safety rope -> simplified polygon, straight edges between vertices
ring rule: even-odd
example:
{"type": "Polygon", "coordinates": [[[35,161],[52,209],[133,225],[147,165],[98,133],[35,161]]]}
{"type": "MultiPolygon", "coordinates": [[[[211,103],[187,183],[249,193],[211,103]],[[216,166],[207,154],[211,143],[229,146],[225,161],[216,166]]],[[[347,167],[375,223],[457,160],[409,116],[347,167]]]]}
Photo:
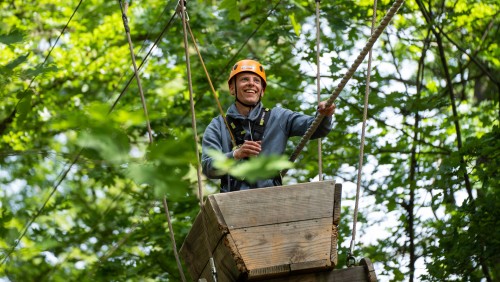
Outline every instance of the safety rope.
{"type": "MultiPolygon", "coordinates": [[[[213,80],[217,81],[221,78],[220,77],[226,74],[226,70],[228,69],[230,64],[234,61],[236,57],[238,57],[241,52],[251,39],[259,30],[263,25],[263,24],[267,22],[270,17],[275,11],[281,2],[283,0],[280,0],[274,5],[272,9],[270,9],[268,13],[261,18],[262,19],[255,21],[259,23],[256,27],[250,34],[243,43],[233,55],[222,68],[220,68],[221,71],[217,73],[217,74],[213,80]]],[[[203,95],[199,95],[195,103],[195,105],[204,97],[203,95]]],[[[186,113],[181,120],[183,120],[189,113],[189,111],[186,112],[186,113]]]]}
{"type": "MultiPolygon", "coordinates": [[[[368,57],[367,73],[364,100],[364,104],[363,117],[360,146],[359,157],[358,171],[357,178],[357,184],[355,204],[353,220],[352,235],[349,252],[347,256],[347,263],[346,263],[348,267],[354,266],[356,262],[354,254],[354,248],[356,233],[356,229],[358,213],[358,209],[360,194],[361,181],[361,177],[363,165],[364,154],[365,136],[368,107],[369,98],[370,90],[370,84],[372,57],[372,49],[370,49],[368,57]]],[[[372,21],[371,26],[371,34],[373,34],[376,22],[377,0],[374,0],[373,9],[372,21]]]]}
{"type": "Polygon", "coordinates": [[[172,223],[170,219],[170,215],[167,203],[166,197],[164,195],[163,200],[163,204],[165,212],[166,217],[168,220],[168,225],[170,232],[170,238],[173,243],[172,245],[178,269],[180,273],[181,278],[183,282],[186,282],[186,280],[182,266],[180,260],[177,249],[173,232],[173,228],[172,223]]]}
{"type": "MultiPolygon", "coordinates": [[[[175,17],[176,13],[174,13],[168,22],[164,27],[161,32],[157,37],[155,41],[151,46],[148,52],[144,57],[138,69],[141,70],[143,65],[144,65],[147,60],[152,53],[152,52],[157,46],[163,35],[170,27],[175,17]]],[[[128,88],[134,78],[135,74],[132,74],[124,87],[117,98],[115,100],[109,111],[109,113],[113,111],[116,106],[118,102],[122,97],[128,88]]]]}
{"type": "Polygon", "coordinates": [[[188,21],[187,23],[187,27],[189,31],[191,38],[192,41],[199,58],[205,73],[211,89],[214,97],[216,101],[219,112],[222,117],[230,135],[231,140],[233,147],[232,145],[233,148],[237,146],[236,141],[228,122],[224,111],[218,98],[218,96],[216,92],[206,67],[204,61],[200,52],[188,21]]]}
{"type": "MultiPolygon", "coordinates": [[[[334,91],[326,102],[326,107],[331,106],[359,66],[378,38],[394,16],[405,0],[396,0],[385,16],[382,20],[380,25],[377,27],[360,53],[352,65],[348,70],[334,91]]],[[[325,116],[320,114],[318,114],[299,142],[289,159],[289,161],[294,162],[302,150],[325,116]]],[[[288,168],[280,173],[282,177],[287,174],[288,168]]]]}
{"type": "MultiPolygon", "coordinates": [[[[321,96],[320,73],[320,38],[321,34],[320,25],[320,0],[316,0],[316,59],[317,69],[316,73],[317,77],[316,76],[317,88],[317,97],[318,105],[321,101],[321,96]]],[[[322,156],[322,138],[318,138],[318,177],[319,181],[323,181],[323,172],[322,165],[323,167],[322,156]]]]}
{"type": "Polygon", "coordinates": [[[122,4],[122,0],[119,0],[122,16],[124,26],[126,33],[130,51],[133,66],[134,70],[134,74],[138,85],[141,101],[146,120],[147,127],[148,131],[149,142],[152,143],[153,139],[152,132],[149,119],[146,103],[140,78],[138,71],[137,65],[130,33],[130,29],[128,23],[127,13],[129,5],[130,0],[125,0],[124,4],[122,4]]]}
{"type": "MultiPolygon", "coordinates": [[[[139,90],[141,94],[141,99],[146,117],[148,127],[149,139],[151,145],[153,142],[151,127],[150,126],[147,112],[147,108],[144,97],[138,74],[138,69],[135,62],[135,56],[133,50],[133,46],[131,40],[130,34],[130,30],[128,26],[128,20],[126,15],[128,8],[129,0],[124,1],[126,2],[122,6],[122,2],[123,1],[119,0],[120,6],[122,12],[122,16],[129,43],[132,60],[134,67],[134,73],[137,79],[138,83],[139,90]]],[[[163,203],[168,224],[170,236],[173,246],[174,255],[177,263],[182,281],[184,282],[186,281],[179,257],[177,251],[176,244],[171,221],[170,215],[168,210],[168,206],[166,201],[166,197],[164,195],[163,203]]],[[[115,251],[127,240],[139,225],[139,222],[134,225],[126,235],[106,254],[101,258],[99,260],[101,263],[106,260],[115,251]]],[[[155,204],[152,206],[156,206],[156,202],[155,204]]]]}
{"type": "Polygon", "coordinates": [[[203,199],[203,192],[201,170],[201,163],[199,154],[198,143],[199,138],[198,137],[196,123],[196,116],[194,104],[192,81],[190,62],[187,29],[187,23],[188,19],[187,12],[185,5],[187,1],[183,0],[179,0],[180,5],[180,10],[178,11],[181,15],[182,21],[185,56],[187,73],[190,104],[191,118],[194,140],[196,145],[195,150],[197,161],[198,196],[201,209],[200,215],[202,218],[202,222],[204,233],[205,245],[208,251],[213,281],[217,282],[217,269],[216,269],[212,251],[210,248],[208,240],[208,234],[206,212],[203,199]]]}

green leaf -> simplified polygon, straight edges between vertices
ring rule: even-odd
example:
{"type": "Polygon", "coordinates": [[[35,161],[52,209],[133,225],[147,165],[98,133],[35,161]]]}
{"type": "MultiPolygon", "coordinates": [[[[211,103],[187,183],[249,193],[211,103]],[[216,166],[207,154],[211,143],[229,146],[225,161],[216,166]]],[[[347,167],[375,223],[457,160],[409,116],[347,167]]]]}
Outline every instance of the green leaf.
{"type": "Polygon", "coordinates": [[[300,36],[301,31],[301,27],[300,23],[298,23],[295,19],[295,15],[293,12],[289,17],[295,33],[298,36],[300,36]]]}
{"type": "Polygon", "coordinates": [[[234,21],[239,22],[241,18],[240,19],[240,14],[238,2],[237,0],[223,0],[220,4],[220,9],[226,9],[228,12],[228,17],[229,19],[234,21]]]}
{"type": "Polygon", "coordinates": [[[214,167],[220,171],[221,175],[228,173],[233,176],[253,183],[259,180],[275,177],[282,170],[292,168],[294,164],[287,160],[286,156],[260,156],[243,161],[237,161],[233,159],[228,159],[223,153],[215,151],[211,151],[208,153],[214,160],[214,167]]]}
{"type": "Polygon", "coordinates": [[[130,145],[126,134],[119,130],[109,127],[102,126],[104,127],[92,127],[81,132],[77,140],[77,144],[83,148],[92,149],[98,152],[102,159],[118,165],[126,162],[129,158],[130,145]]]}
{"type": "Polygon", "coordinates": [[[7,69],[12,70],[21,64],[25,62],[30,54],[31,53],[26,53],[28,54],[22,55],[18,57],[12,61],[10,61],[7,65],[3,66],[7,69]]]}
{"type": "Polygon", "coordinates": [[[17,108],[18,121],[21,123],[25,121],[27,117],[29,112],[31,112],[32,107],[31,102],[32,104],[32,91],[28,90],[24,96],[20,101],[17,108]]]}
{"type": "Polygon", "coordinates": [[[13,30],[13,31],[6,35],[0,35],[0,43],[2,43],[8,45],[13,45],[13,44],[21,42],[25,40],[26,34],[18,30],[13,30]]]}

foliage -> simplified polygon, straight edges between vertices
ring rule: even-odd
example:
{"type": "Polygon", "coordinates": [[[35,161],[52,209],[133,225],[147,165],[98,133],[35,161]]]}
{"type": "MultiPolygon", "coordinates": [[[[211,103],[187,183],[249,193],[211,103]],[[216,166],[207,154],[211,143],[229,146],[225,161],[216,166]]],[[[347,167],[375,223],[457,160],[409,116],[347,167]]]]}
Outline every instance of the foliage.
{"type": "Polygon", "coordinates": [[[247,161],[243,162],[239,162],[233,159],[228,159],[222,152],[212,151],[208,154],[214,159],[214,166],[220,171],[221,175],[226,174],[232,175],[240,179],[244,179],[251,183],[255,183],[256,181],[275,177],[277,175],[283,170],[288,169],[293,167],[293,164],[287,160],[285,156],[277,156],[273,155],[267,156],[258,156],[247,161]]]}
{"type": "MultiPolygon", "coordinates": [[[[132,69],[130,53],[118,1],[32,1],[10,0],[0,2],[0,101],[0,279],[11,281],[127,281],[145,280],[180,281],[161,200],[167,198],[178,248],[181,244],[199,210],[197,195],[196,150],[204,129],[218,111],[192,41],[188,36],[196,126],[192,127],[182,23],[175,12],[177,1],[133,1],[128,13],[130,30],[154,140],[149,142],[145,115],[132,69]]],[[[499,212],[499,127],[500,65],[498,1],[465,0],[433,2],[407,1],[374,46],[362,190],[370,206],[360,209],[360,232],[357,252],[373,260],[380,280],[493,281],[500,279],[499,212]],[[376,237],[369,231],[381,225],[388,236],[376,237]]],[[[232,101],[226,83],[228,68],[241,58],[256,58],[265,65],[269,83],[263,100],[266,106],[280,106],[314,115],[316,58],[315,1],[199,1],[187,1],[191,28],[219,98],[226,109],[232,101]]],[[[326,99],[358,55],[369,34],[373,1],[322,1],[321,6],[321,47],[322,99],[326,99]]],[[[322,141],[325,178],[348,184],[356,181],[362,116],[361,102],[366,89],[366,63],[362,64],[337,100],[334,130],[322,141]]],[[[289,183],[310,181],[318,175],[318,142],[310,142],[294,165],[294,174],[286,176],[289,183]]],[[[255,170],[274,171],[291,166],[283,158],[259,159],[238,167],[226,162],[225,171],[255,175],[255,170]]],[[[345,204],[340,229],[340,259],[345,258],[351,229],[353,207],[345,204]]],[[[377,23],[393,2],[378,1],[377,23]]],[[[208,194],[217,190],[217,182],[202,180],[208,194]]],[[[350,203],[355,193],[344,188],[344,203],[350,203]]],[[[287,153],[291,153],[298,139],[291,139],[287,153]]]]}

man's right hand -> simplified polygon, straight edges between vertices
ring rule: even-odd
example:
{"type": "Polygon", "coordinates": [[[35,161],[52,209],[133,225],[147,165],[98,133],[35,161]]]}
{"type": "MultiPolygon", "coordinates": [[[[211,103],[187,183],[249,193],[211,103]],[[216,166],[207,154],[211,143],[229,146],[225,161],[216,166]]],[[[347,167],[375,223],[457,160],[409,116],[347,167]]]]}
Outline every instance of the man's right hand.
{"type": "Polygon", "coordinates": [[[261,141],[249,141],[245,140],[243,144],[237,149],[233,152],[233,156],[235,160],[243,159],[249,157],[254,157],[260,154],[261,150],[261,141]]]}

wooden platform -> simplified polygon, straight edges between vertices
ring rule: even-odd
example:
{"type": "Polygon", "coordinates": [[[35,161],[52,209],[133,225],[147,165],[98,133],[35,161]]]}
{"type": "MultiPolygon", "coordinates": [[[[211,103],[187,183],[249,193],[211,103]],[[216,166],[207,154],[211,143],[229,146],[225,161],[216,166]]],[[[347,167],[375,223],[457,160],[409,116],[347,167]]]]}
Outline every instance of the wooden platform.
{"type": "Polygon", "coordinates": [[[209,195],[205,203],[205,211],[199,213],[188,236],[180,250],[180,254],[189,270],[193,281],[204,279],[212,281],[209,258],[212,252],[218,274],[218,281],[252,281],[256,280],[279,281],[338,281],[327,278],[328,274],[337,264],[337,240],[340,215],[341,185],[331,181],[310,183],[209,195]],[[327,280],[314,280],[317,275],[325,275],[327,280]],[[296,275],[306,275],[313,272],[303,279],[296,275]]]}

